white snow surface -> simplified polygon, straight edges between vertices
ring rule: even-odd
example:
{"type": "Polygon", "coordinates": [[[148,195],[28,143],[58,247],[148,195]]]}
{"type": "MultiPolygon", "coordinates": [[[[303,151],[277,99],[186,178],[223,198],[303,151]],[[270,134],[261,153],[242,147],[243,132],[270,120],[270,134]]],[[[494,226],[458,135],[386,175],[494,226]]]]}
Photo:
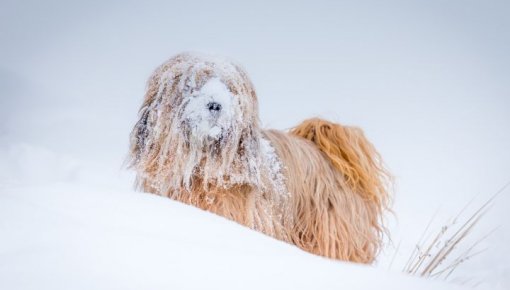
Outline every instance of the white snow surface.
{"type": "Polygon", "coordinates": [[[56,184],[49,186],[39,186],[2,190],[0,197],[0,233],[2,237],[0,244],[0,289],[88,289],[328,289],[462,289],[445,284],[421,280],[367,267],[331,261],[305,253],[296,248],[235,224],[218,216],[158,196],[131,192],[117,192],[100,188],[90,188],[68,184],[56,184]]]}

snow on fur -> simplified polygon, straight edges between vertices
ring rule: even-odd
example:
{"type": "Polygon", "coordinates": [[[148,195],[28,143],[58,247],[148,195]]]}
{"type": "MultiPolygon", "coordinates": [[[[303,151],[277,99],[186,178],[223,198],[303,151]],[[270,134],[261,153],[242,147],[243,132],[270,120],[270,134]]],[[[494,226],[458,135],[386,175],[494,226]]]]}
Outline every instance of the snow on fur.
{"type": "Polygon", "coordinates": [[[259,129],[257,100],[253,87],[241,68],[232,62],[217,57],[188,54],[184,57],[174,59],[160,66],[149,81],[149,86],[158,89],[147,91],[146,104],[140,111],[140,120],[136,125],[131,136],[132,140],[132,151],[138,152],[131,162],[132,166],[139,168],[144,167],[156,176],[149,181],[142,176],[138,178],[140,183],[149,182],[151,186],[169,194],[177,194],[182,187],[189,189],[193,186],[193,178],[200,178],[205,189],[210,185],[226,187],[238,184],[248,184],[257,188],[288,194],[285,185],[281,163],[270,143],[264,139],[259,129]],[[222,111],[211,113],[206,106],[212,102],[219,103],[222,111]]]}

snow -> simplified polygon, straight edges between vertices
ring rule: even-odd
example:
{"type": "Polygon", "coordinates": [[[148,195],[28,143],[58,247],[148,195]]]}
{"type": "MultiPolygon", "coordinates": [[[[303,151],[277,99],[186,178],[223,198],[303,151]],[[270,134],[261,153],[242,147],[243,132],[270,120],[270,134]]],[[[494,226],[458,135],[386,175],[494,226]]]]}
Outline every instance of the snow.
{"type": "Polygon", "coordinates": [[[273,184],[273,189],[278,193],[287,197],[289,197],[291,193],[286,190],[285,181],[285,177],[283,174],[283,166],[281,161],[278,157],[274,148],[270,142],[266,138],[262,137],[260,140],[261,153],[263,160],[264,167],[268,168],[269,173],[269,177],[273,184]]]}
{"type": "Polygon", "coordinates": [[[213,78],[204,84],[203,87],[194,94],[188,97],[188,102],[184,110],[184,115],[188,118],[193,120],[193,126],[198,131],[192,136],[196,136],[199,139],[203,139],[203,136],[209,136],[217,140],[221,135],[223,128],[228,128],[234,115],[234,112],[232,108],[233,96],[224,84],[217,78],[213,78]],[[211,114],[207,109],[207,105],[213,102],[218,103],[221,107],[221,109],[214,118],[214,123],[211,119],[211,114]]]}
{"type": "MultiPolygon", "coordinates": [[[[147,1],[138,6],[134,2],[90,1],[79,3],[29,0],[1,4],[0,105],[0,289],[107,289],[238,288],[417,289],[454,289],[455,285],[405,277],[399,273],[433,214],[437,212],[432,228],[437,230],[474,198],[466,213],[472,212],[510,179],[510,119],[508,33],[510,26],[508,1],[487,1],[365,2],[305,3],[205,1],[147,1]],[[123,168],[131,130],[144,93],[146,79],[157,65],[177,52],[199,50],[229,56],[243,64],[257,89],[262,127],[287,129],[314,115],[361,127],[379,150],[396,178],[395,215],[387,220],[393,240],[373,268],[334,262],[319,258],[215,216],[158,196],[133,192],[134,174],[123,168]]],[[[495,229],[476,249],[486,251],[459,266],[451,282],[482,289],[509,289],[510,195],[506,189],[477,227],[463,249],[495,229]]]]}
{"type": "Polygon", "coordinates": [[[2,237],[0,244],[0,288],[5,289],[143,289],[318,289],[424,289],[461,289],[446,284],[416,279],[367,267],[331,261],[305,253],[294,247],[238,225],[220,217],[158,196],[132,192],[119,192],[60,183],[49,186],[29,186],[13,189],[3,189],[0,198],[0,230],[2,237]]]}

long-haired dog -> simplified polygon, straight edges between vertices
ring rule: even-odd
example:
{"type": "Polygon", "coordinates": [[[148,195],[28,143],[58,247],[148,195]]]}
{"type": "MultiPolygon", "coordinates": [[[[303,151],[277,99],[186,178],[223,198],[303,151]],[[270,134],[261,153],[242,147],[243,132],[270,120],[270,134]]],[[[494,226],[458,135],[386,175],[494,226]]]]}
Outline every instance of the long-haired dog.
{"type": "Polygon", "coordinates": [[[319,119],[309,119],[288,132],[260,129],[257,98],[254,88],[245,71],[238,64],[219,58],[187,53],[183,53],[172,58],[158,67],[149,79],[144,101],[139,112],[139,119],[132,132],[129,161],[137,173],[137,186],[145,191],[168,197],[217,214],[281,240],[292,243],[309,252],[336,259],[371,264],[380,248],[384,231],[382,216],[388,206],[388,177],[379,155],[365,137],[360,129],[344,126],[319,119]]]}

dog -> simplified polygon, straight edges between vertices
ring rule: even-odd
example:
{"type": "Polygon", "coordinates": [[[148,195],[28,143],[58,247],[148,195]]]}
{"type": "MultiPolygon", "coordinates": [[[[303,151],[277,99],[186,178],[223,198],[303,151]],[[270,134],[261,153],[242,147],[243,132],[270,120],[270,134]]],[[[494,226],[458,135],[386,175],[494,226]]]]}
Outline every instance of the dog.
{"type": "Polygon", "coordinates": [[[193,53],[181,53],[160,65],[149,78],[143,103],[139,111],[139,117],[130,136],[129,167],[136,171],[136,187],[143,191],[168,197],[219,215],[283,241],[293,244],[308,252],[329,258],[360,263],[373,263],[386,233],[382,217],[389,208],[389,186],[391,178],[384,166],[379,154],[360,129],[341,125],[317,118],[307,120],[287,132],[261,129],[258,115],[258,101],[254,87],[243,68],[234,62],[224,58],[193,53]]]}

